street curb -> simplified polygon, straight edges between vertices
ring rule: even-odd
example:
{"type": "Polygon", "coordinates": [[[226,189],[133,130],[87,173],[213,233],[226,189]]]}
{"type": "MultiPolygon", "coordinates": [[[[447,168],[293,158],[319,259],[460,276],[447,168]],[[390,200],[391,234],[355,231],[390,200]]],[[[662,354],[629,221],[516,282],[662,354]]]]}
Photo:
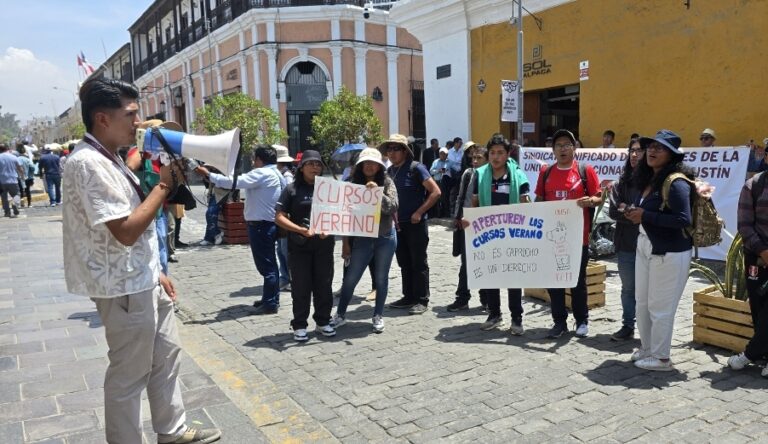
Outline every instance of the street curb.
{"type": "MultiPolygon", "coordinates": [[[[300,443],[313,442],[336,443],[341,442],[325,428],[256,368],[239,352],[206,326],[187,323],[189,317],[180,312],[179,332],[183,348],[192,359],[205,371],[232,402],[249,417],[270,442],[279,443],[300,443]]],[[[222,430],[222,434],[226,438],[226,430],[222,430]]]]}

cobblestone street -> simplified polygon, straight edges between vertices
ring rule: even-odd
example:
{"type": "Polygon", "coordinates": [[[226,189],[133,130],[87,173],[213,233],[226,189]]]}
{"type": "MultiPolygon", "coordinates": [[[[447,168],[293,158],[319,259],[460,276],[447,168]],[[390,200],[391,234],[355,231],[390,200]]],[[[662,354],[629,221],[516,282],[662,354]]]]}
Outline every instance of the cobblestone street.
{"type": "MultiPolygon", "coordinates": [[[[578,340],[570,334],[554,341],[543,338],[551,324],[548,306],[525,298],[524,337],[513,337],[506,330],[480,331],[479,324],[485,320],[475,293],[468,312],[448,313],[444,306],[453,301],[459,261],[450,256],[451,233],[438,224],[430,227],[431,300],[429,312],[414,317],[401,310],[385,309],[386,331],[378,335],[371,332],[372,304],[363,300],[371,285],[366,274],[348,311],[349,321],[334,338],[319,338],[312,332],[310,342],[296,345],[288,325],[291,315],[290,293],[283,292],[278,315],[252,316],[251,303],[260,297],[261,283],[247,246],[192,247],[178,252],[179,262],[171,268],[180,296],[181,333],[186,354],[182,367],[185,400],[191,419],[223,428],[223,442],[507,442],[632,441],[739,442],[768,440],[768,382],[755,366],[738,373],[723,368],[729,352],[691,343],[691,292],[707,284],[697,278],[690,279],[679,311],[672,356],[677,372],[651,373],[634,368],[628,357],[637,342],[611,342],[608,337],[620,326],[619,282],[614,261],[608,261],[607,306],[590,310],[590,337],[578,340]]],[[[0,220],[0,381],[0,434],[6,442],[103,442],[103,372],[107,361],[103,333],[90,300],[65,294],[61,261],[60,209],[39,208],[27,210],[27,218],[0,220]]],[[[204,211],[190,211],[183,225],[182,240],[193,243],[202,237],[204,211]]],[[[399,271],[393,265],[389,299],[400,297],[399,271]]],[[[334,288],[340,288],[341,262],[337,260],[334,288]]],[[[152,443],[151,424],[146,423],[147,439],[152,443]]]]}

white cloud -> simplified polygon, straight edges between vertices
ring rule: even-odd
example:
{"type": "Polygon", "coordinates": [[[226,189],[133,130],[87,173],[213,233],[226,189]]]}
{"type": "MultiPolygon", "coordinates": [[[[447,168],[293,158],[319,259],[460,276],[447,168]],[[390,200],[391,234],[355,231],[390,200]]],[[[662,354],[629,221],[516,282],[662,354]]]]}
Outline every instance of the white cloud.
{"type": "Polygon", "coordinates": [[[54,111],[59,114],[74,103],[74,97],[72,93],[76,88],[75,81],[71,75],[65,75],[63,70],[51,62],[37,58],[31,50],[22,48],[8,47],[0,57],[0,104],[3,108],[0,112],[4,113],[8,112],[17,114],[17,118],[23,121],[30,119],[30,115],[53,115],[54,111]],[[56,90],[54,86],[61,89],[56,90]]]}

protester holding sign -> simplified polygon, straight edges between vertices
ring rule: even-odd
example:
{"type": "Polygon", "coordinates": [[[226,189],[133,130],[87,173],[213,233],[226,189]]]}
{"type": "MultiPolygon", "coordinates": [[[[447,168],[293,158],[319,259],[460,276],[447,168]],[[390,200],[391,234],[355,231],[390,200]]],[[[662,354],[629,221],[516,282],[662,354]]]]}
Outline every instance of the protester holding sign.
{"type": "Polygon", "coordinates": [[[435,205],[440,198],[441,192],[437,184],[431,177],[428,170],[421,164],[413,160],[414,156],[407,143],[407,138],[399,134],[394,134],[379,146],[379,150],[387,152],[392,165],[387,172],[395,184],[399,199],[399,208],[396,219],[397,237],[396,258],[401,269],[403,298],[389,304],[390,308],[410,308],[409,314],[422,314],[426,312],[429,301],[429,270],[427,254],[427,248],[429,241],[428,229],[425,216],[427,211],[435,205]]]}
{"type": "Polygon", "coordinates": [[[346,312],[354,290],[369,263],[373,258],[376,297],[372,322],[373,332],[380,333],[384,330],[383,312],[388,288],[389,272],[397,244],[396,232],[394,228],[393,217],[398,207],[398,195],[393,181],[385,173],[381,154],[376,148],[367,148],[361,152],[352,174],[352,183],[364,185],[368,188],[384,187],[380,205],[380,217],[378,237],[353,237],[354,243],[347,237],[343,238],[342,257],[349,263],[344,276],[337,311],[331,322],[335,329],[346,323],[346,312]]]}
{"type": "MultiPolygon", "coordinates": [[[[535,192],[537,201],[574,200],[583,211],[584,222],[581,259],[577,284],[571,291],[573,315],[576,320],[576,336],[583,337],[588,336],[588,318],[586,272],[588,257],[588,243],[591,230],[592,209],[603,203],[597,174],[590,165],[581,165],[574,160],[576,139],[570,131],[562,129],[553,134],[553,150],[556,162],[552,165],[543,167],[540,171],[535,192]]],[[[569,330],[566,323],[568,315],[565,303],[565,289],[549,288],[554,326],[548,332],[548,338],[557,338],[569,330]]]]}
{"type": "Polygon", "coordinates": [[[315,312],[313,318],[316,323],[316,331],[327,338],[336,334],[330,322],[333,299],[332,293],[334,237],[323,234],[317,235],[309,228],[312,209],[315,179],[322,174],[323,164],[319,152],[312,150],[305,150],[301,159],[294,182],[286,186],[277,202],[275,222],[288,233],[289,267],[292,279],[291,292],[293,303],[293,319],[291,323],[296,341],[303,342],[308,340],[307,328],[310,311],[310,304],[314,302],[315,312]]]}
{"type": "Polygon", "coordinates": [[[636,308],[637,324],[642,346],[630,356],[637,367],[648,370],[663,371],[673,370],[670,354],[675,314],[687,280],[692,254],[692,239],[683,230],[692,223],[691,200],[691,187],[687,181],[678,179],[672,182],[667,202],[663,201],[661,190],[665,180],[671,174],[681,172],[693,180],[694,172],[683,164],[684,155],[680,149],[681,138],[670,130],[660,130],[653,138],[641,137],[640,143],[646,154],[640,161],[634,175],[635,185],[642,191],[633,204],[624,211],[625,217],[634,224],[639,224],[635,270],[636,308]]]}
{"type": "Polygon", "coordinates": [[[609,214],[616,222],[616,227],[614,235],[614,244],[617,254],[619,275],[621,280],[622,325],[620,329],[611,336],[611,340],[625,340],[634,338],[635,314],[635,260],[639,227],[624,216],[624,211],[635,202],[640,192],[634,183],[633,173],[644,154],[644,150],[641,146],[638,139],[634,138],[629,141],[629,154],[620,179],[614,183],[611,189],[609,214]]]}
{"type": "MultiPolygon", "coordinates": [[[[446,307],[448,312],[453,312],[469,309],[468,305],[471,295],[467,281],[467,258],[465,244],[465,234],[462,222],[464,207],[472,207],[472,193],[470,189],[474,171],[478,168],[488,163],[488,151],[486,147],[480,146],[476,146],[472,159],[474,167],[466,169],[462,175],[458,198],[455,204],[454,219],[453,256],[461,256],[461,262],[455,300],[446,307]]],[[[484,294],[480,293],[480,302],[483,310],[487,310],[487,302],[484,294]]]]}
{"type": "MultiPolygon", "coordinates": [[[[526,176],[515,161],[509,158],[510,144],[501,133],[497,133],[492,136],[487,145],[489,159],[489,163],[477,169],[472,179],[472,207],[481,207],[531,202],[529,197],[530,187],[526,176]]],[[[484,330],[491,330],[503,324],[500,300],[500,289],[481,289],[480,292],[488,303],[488,318],[480,327],[484,330]]],[[[510,331],[512,335],[522,335],[524,331],[522,323],[522,288],[509,288],[508,293],[508,304],[511,314],[511,324],[510,331]]]]}

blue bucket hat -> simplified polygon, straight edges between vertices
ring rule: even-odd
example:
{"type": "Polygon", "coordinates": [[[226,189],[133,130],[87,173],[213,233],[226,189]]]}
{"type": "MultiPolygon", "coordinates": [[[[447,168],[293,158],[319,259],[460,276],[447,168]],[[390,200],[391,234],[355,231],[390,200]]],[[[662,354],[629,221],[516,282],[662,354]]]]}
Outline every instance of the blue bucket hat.
{"type": "Polygon", "coordinates": [[[677,134],[669,130],[663,129],[658,131],[654,137],[640,137],[639,140],[641,148],[646,149],[651,143],[656,142],[660,143],[670,150],[673,154],[682,155],[683,153],[680,149],[681,139],[677,134]]]}

